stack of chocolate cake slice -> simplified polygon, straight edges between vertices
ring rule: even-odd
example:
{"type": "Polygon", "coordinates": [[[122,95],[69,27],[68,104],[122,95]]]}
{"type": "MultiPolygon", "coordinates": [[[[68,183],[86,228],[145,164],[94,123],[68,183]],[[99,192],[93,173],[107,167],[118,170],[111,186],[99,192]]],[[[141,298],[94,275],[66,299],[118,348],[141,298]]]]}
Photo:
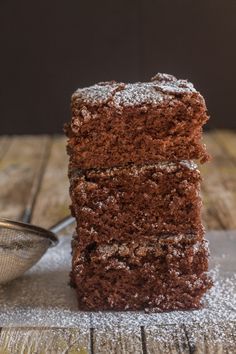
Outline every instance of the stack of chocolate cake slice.
{"type": "Polygon", "coordinates": [[[145,310],[156,311],[200,308],[203,294],[211,287],[211,279],[207,276],[208,264],[208,249],[201,220],[200,174],[193,160],[208,161],[208,155],[201,141],[202,127],[208,118],[203,97],[196,91],[191,83],[166,74],[157,74],[150,82],[129,84],[113,82],[104,82],[78,90],[72,95],[72,122],[66,126],[68,141],[70,192],[72,203],[71,210],[77,221],[76,231],[72,244],[73,259],[72,264],[71,281],[77,291],[79,310],[145,310]]]}

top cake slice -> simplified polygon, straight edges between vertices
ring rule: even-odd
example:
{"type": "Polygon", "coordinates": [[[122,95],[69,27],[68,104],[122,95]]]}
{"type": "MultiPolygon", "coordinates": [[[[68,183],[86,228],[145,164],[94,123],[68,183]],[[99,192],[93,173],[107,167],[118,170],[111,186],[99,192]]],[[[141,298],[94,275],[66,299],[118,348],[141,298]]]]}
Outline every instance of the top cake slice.
{"type": "Polygon", "coordinates": [[[202,163],[208,159],[208,155],[201,141],[202,127],[208,119],[205,101],[199,92],[187,80],[178,80],[173,76],[165,74],[157,74],[149,82],[128,84],[113,82],[102,82],[86,88],[78,89],[72,96],[72,122],[65,127],[68,138],[68,152],[70,156],[70,169],[78,168],[83,169],[116,167],[134,163],[138,165],[154,163],[161,161],[173,161],[199,159],[202,163]]]}

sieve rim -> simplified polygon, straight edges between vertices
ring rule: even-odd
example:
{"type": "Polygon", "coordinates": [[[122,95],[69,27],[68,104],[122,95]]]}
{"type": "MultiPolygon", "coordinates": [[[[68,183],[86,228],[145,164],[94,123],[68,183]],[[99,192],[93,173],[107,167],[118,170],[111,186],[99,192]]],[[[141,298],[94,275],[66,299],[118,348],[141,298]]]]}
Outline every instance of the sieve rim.
{"type": "Polygon", "coordinates": [[[26,223],[21,222],[19,221],[15,221],[5,218],[0,217],[0,227],[21,231],[25,232],[26,231],[33,233],[40,237],[47,238],[50,242],[50,246],[48,247],[53,247],[57,245],[59,241],[57,236],[52,231],[45,229],[41,227],[26,223]]]}

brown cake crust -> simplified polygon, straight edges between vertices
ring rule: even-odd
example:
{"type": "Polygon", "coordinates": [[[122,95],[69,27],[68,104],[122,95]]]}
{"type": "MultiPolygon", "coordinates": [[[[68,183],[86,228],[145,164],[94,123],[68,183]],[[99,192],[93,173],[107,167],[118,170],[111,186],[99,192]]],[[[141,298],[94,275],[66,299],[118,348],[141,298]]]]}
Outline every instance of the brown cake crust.
{"type": "Polygon", "coordinates": [[[72,96],[72,119],[71,124],[67,124],[65,128],[68,138],[67,150],[70,156],[70,163],[72,167],[84,169],[97,168],[104,168],[125,165],[129,163],[142,164],[150,164],[162,161],[177,161],[185,159],[199,159],[203,162],[210,158],[201,142],[202,127],[208,119],[204,98],[194,88],[192,84],[184,80],[178,80],[172,76],[164,74],[157,74],[151,82],[130,84],[111,82],[106,82],[82,89],[78,89],[72,96]]]}
{"type": "Polygon", "coordinates": [[[75,171],[71,174],[70,183],[71,181],[70,193],[72,201],[72,210],[78,222],[77,231],[80,242],[86,246],[93,242],[110,242],[114,240],[126,242],[130,240],[137,240],[142,243],[145,239],[159,238],[172,234],[181,238],[181,234],[201,238],[203,234],[203,229],[201,221],[201,201],[199,193],[200,174],[195,164],[190,162],[183,161],[176,163],[160,163],[155,165],[139,166],[132,166],[102,170],[92,170],[80,172],[75,171]]]}

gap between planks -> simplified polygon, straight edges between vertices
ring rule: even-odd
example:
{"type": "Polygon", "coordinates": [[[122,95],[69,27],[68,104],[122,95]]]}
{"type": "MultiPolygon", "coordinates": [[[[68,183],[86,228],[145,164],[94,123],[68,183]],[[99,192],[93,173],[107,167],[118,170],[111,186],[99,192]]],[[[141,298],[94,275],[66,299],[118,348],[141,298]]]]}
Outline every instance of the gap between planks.
{"type": "Polygon", "coordinates": [[[130,330],[125,334],[120,327],[114,329],[104,327],[99,329],[89,328],[85,329],[75,328],[3,328],[0,337],[0,353],[9,353],[14,354],[23,353],[27,354],[34,353],[65,353],[72,354],[76,353],[85,354],[105,354],[107,353],[116,354],[190,354],[235,353],[235,338],[236,322],[230,323],[226,333],[220,334],[220,323],[211,328],[207,331],[198,324],[192,325],[187,327],[184,325],[175,325],[142,327],[133,332],[130,330]],[[141,343],[142,331],[145,338],[145,347],[141,343]]]}
{"type": "MultiPolygon", "coordinates": [[[[147,354],[143,351],[141,335],[141,331],[140,327],[134,328],[122,328],[119,324],[110,326],[103,323],[103,318],[100,319],[101,323],[95,326],[92,331],[91,346],[91,354],[103,354],[107,353],[126,354],[130,354],[134,353],[137,354],[147,354]]],[[[106,316],[106,314],[103,315],[106,316]]]]}
{"type": "MultiPolygon", "coordinates": [[[[101,324],[96,323],[95,327],[92,328],[91,332],[91,354],[103,354],[107,353],[126,354],[161,354],[165,353],[180,354],[190,354],[190,348],[186,334],[182,327],[174,325],[162,326],[155,325],[147,327],[142,326],[131,328],[120,326],[118,320],[117,325],[110,325],[105,324],[106,319],[100,319],[101,324]]],[[[106,314],[104,314],[105,318],[106,314]]]]}
{"type": "Polygon", "coordinates": [[[189,343],[190,353],[199,354],[203,353],[208,354],[216,353],[219,354],[223,354],[225,353],[232,354],[236,353],[236,322],[228,322],[227,324],[219,322],[213,324],[207,328],[200,324],[194,324],[187,326],[185,325],[183,326],[189,343]],[[224,330],[221,330],[223,326],[224,330]]]}

